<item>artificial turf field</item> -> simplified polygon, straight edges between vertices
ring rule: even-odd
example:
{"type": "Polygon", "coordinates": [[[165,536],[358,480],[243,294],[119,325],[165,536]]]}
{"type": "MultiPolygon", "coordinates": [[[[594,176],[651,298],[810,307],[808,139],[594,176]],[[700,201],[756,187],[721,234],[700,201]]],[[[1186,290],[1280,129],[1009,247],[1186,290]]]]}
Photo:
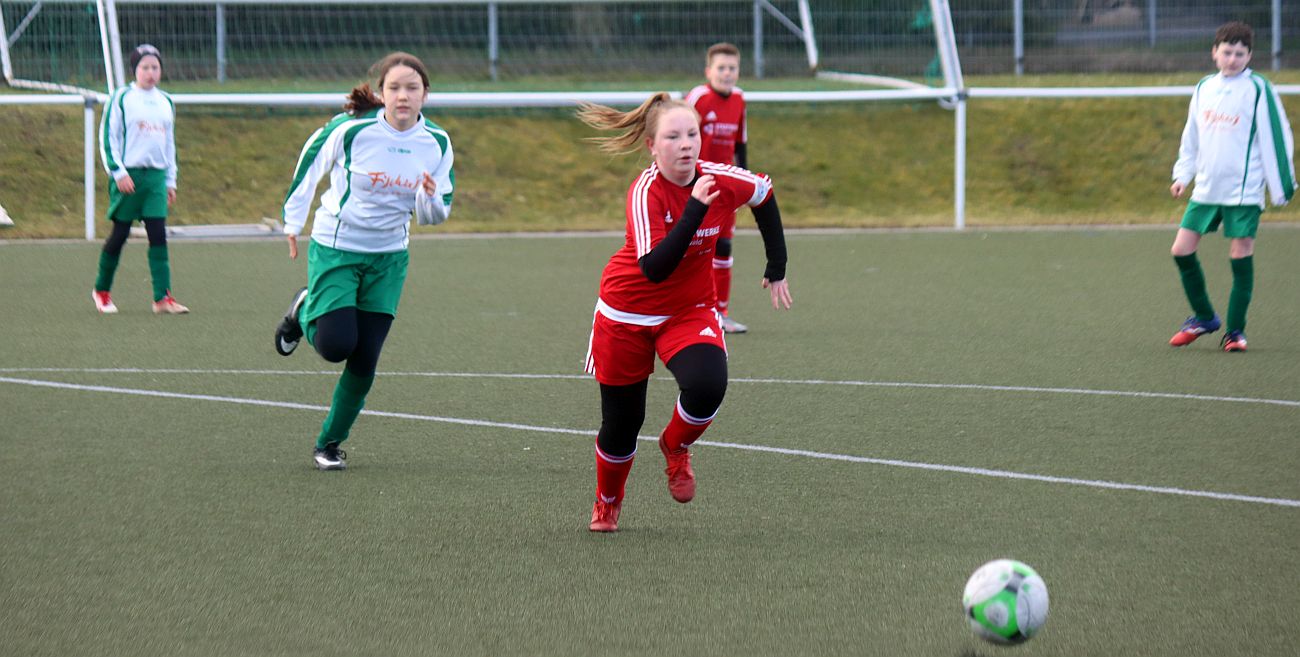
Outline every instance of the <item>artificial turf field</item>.
{"type": "MultiPolygon", "coordinates": [[[[1223,354],[1216,334],[1177,351],[1165,343],[1187,313],[1168,248],[1174,230],[790,234],[792,312],[773,312],[760,288],[761,242],[753,233],[737,237],[734,313],[752,332],[729,339],[731,386],[718,418],[694,452],[700,494],[687,506],[670,500],[655,443],[642,442],[617,535],[587,532],[594,485],[592,438],[599,421],[596,383],[580,375],[600,269],[622,236],[414,240],[410,279],[367,406],[348,443],[348,471],[314,471],[309,452],[339,370],[305,348],[286,360],[272,351],[272,332],[292,292],[305,281],[305,258],[291,263],[282,242],[172,243],[174,293],[195,312],[182,318],[152,316],[143,238],[127,244],[114,293],[121,314],[99,317],[88,298],[99,247],[89,243],[15,243],[0,251],[0,655],[747,655],[1295,655],[1300,625],[1300,227],[1267,224],[1261,231],[1247,354],[1223,354]],[[981,563],[1001,556],[1036,566],[1049,585],[1052,607],[1041,636],[1006,650],[982,644],[965,628],[959,601],[966,577],[981,563]]],[[[1201,249],[1213,300],[1224,313],[1230,280],[1224,239],[1211,235],[1201,249]]],[[[676,394],[661,365],[651,387],[645,438],[658,435],[676,394]]]]}

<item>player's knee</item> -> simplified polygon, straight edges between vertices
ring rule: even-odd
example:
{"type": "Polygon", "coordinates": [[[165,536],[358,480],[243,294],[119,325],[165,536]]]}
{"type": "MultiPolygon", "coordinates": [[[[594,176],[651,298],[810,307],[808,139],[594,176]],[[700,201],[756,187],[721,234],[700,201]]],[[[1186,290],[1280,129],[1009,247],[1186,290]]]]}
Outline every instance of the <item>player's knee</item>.
{"type": "Polygon", "coordinates": [[[626,456],[635,452],[639,432],[645,420],[645,396],[648,379],[630,385],[618,386],[601,384],[601,410],[602,422],[597,438],[597,446],[605,453],[612,456],[626,456]]]}
{"type": "Polygon", "coordinates": [[[728,376],[725,350],[711,344],[696,344],[685,348],[672,358],[667,365],[674,375],[680,391],[679,400],[685,412],[695,418],[703,419],[712,417],[720,406],[725,395],[728,376]]]}
{"type": "Polygon", "coordinates": [[[115,222],[113,224],[112,230],[104,245],[103,251],[111,256],[120,256],[129,235],[130,224],[125,222],[115,222]]]}
{"type": "Polygon", "coordinates": [[[153,247],[167,246],[165,223],[163,219],[144,219],[142,223],[144,224],[149,245],[153,247]]]}
{"type": "Polygon", "coordinates": [[[1237,259],[1248,257],[1253,255],[1254,239],[1233,239],[1230,244],[1230,258],[1237,259]]]}
{"type": "Polygon", "coordinates": [[[355,339],[350,340],[343,336],[338,336],[326,331],[318,329],[315,339],[314,347],[320,356],[329,362],[338,363],[347,360],[352,354],[355,348],[355,339]]]}
{"type": "Polygon", "coordinates": [[[681,388],[679,399],[683,410],[692,417],[702,419],[714,417],[720,407],[725,396],[727,385],[725,370],[712,376],[697,378],[681,388]]]}
{"type": "Polygon", "coordinates": [[[602,423],[597,438],[597,443],[602,451],[612,456],[625,456],[634,453],[639,432],[644,423],[645,415],[644,408],[639,412],[629,409],[624,409],[622,413],[604,413],[602,423]]]}
{"type": "Polygon", "coordinates": [[[717,258],[729,258],[732,253],[732,240],[729,238],[719,238],[716,243],[715,256],[717,258]]]}
{"type": "Polygon", "coordinates": [[[320,356],[329,362],[336,363],[344,362],[350,355],[350,351],[336,344],[322,343],[320,341],[315,345],[316,349],[320,356]]]}
{"type": "Polygon", "coordinates": [[[635,418],[621,418],[613,422],[603,421],[598,434],[598,443],[602,450],[613,456],[626,456],[634,451],[640,428],[645,417],[641,417],[642,422],[637,422],[635,418]]]}

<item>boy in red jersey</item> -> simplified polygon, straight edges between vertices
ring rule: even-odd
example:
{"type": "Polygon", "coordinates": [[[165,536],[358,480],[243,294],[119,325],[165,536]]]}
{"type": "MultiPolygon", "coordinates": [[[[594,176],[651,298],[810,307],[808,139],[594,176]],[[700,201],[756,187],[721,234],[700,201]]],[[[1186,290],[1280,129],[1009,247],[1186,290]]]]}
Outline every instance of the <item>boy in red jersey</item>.
{"type": "Polygon", "coordinates": [[[602,276],[585,369],[600,383],[602,422],[596,441],[597,493],[589,529],[598,532],[616,532],[626,480],[635,455],[638,433],[644,421],[648,380],[657,354],[675,378],[680,391],[673,415],[658,441],[667,463],[668,489],[675,500],[684,503],[694,498],[695,482],[688,449],[712,422],[726,392],[727,354],[711,276],[711,260],[724,224],[744,205],[752,206],[764,243],[768,261],[762,286],[770,290],[773,308],[790,307],[792,301],[785,276],[786,252],[780,217],[769,177],[726,164],[699,161],[701,137],[698,116],[690,105],[659,92],[631,112],[585,103],[577,116],[590,126],[603,130],[623,129],[622,135],[594,139],[608,152],[630,152],[643,142],[655,160],[631,185],[626,198],[627,234],[624,246],[612,256],[602,276]]]}
{"type": "MultiPolygon", "coordinates": [[[[729,43],[717,43],[707,50],[705,74],[707,84],[697,86],[688,93],[686,99],[696,110],[700,117],[702,142],[700,157],[703,161],[737,165],[741,168],[747,168],[747,144],[746,108],[742,90],[736,86],[739,77],[740,55],[737,47],[729,43]]],[[[726,222],[719,237],[712,265],[717,297],[717,307],[723,318],[723,326],[726,333],[746,333],[747,327],[729,317],[728,309],[732,275],[732,241],[736,222],[734,215],[726,222]]]]}

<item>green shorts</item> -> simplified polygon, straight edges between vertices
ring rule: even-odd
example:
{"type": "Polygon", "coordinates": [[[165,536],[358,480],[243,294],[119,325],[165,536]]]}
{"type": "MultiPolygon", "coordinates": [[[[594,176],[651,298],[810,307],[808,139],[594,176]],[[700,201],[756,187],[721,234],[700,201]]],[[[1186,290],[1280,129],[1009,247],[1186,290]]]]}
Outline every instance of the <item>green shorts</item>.
{"type": "Polygon", "coordinates": [[[1232,206],[1205,204],[1190,201],[1180,225],[1182,227],[1202,235],[1216,231],[1221,223],[1223,224],[1223,235],[1227,238],[1255,238],[1257,231],[1262,209],[1253,205],[1232,206]]]}
{"type": "Polygon", "coordinates": [[[306,327],[308,340],[314,344],[314,320],[327,313],[340,308],[353,307],[364,311],[387,314],[395,317],[408,267],[409,255],[407,250],[384,253],[359,253],[332,248],[310,241],[308,258],[308,295],[299,317],[300,323],[306,327]]]}
{"type": "Polygon", "coordinates": [[[108,185],[110,203],[107,217],[112,221],[132,222],[146,218],[153,219],[166,219],[168,211],[166,177],[167,173],[164,169],[128,168],[127,171],[135,186],[135,191],[131,194],[124,194],[118,190],[116,181],[110,178],[108,185]]]}

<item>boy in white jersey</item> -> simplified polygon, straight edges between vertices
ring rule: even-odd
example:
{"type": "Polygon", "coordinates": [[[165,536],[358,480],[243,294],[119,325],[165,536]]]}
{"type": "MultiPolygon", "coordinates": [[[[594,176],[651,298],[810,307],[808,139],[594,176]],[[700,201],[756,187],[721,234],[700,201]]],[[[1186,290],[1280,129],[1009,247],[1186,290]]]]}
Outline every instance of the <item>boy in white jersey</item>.
{"type": "Polygon", "coordinates": [[[153,286],[153,313],[158,314],[184,314],[190,311],[172,297],[165,223],[169,206],[175,201],[178,171],[174,132],[175,110],[170,96],[157,87],[162,75],[161,53],[153,45],[141,44],[130,54],[130,61],[135,79],[133,83],[116,91],[105,106],[100,129],[100,152],[104,166],[110,177],[108,217],[113,227],[101,253],[96,281],[92,289],[92,300],[99,312],[109,315],[118,311],[111,297],[111,287],[132,222],[139,220],[144,224],[149,242],[148,258],[153,286]]]}
{"type": "Polygon", "coordinates": [[[454,182],[453,154],[447,133],[420,113],[430,85],[424,64],[410,53],[390,53],[373,67],[380,91],[377,97],[367,83],[353,89],[342,113],[312,135],[303,148],[282,212],[291,259],[298,255],[297,235],[303,230],[319,179],[328,173],[331,181],[315,214],[308,257],[308,286],[298,291],[276,332],[275,349],[288,357],[304,337],[329,362],[346,362],[312,455],[319,470],[345,469],[347,455],[339,448],[363,407],[374,380],[379,356],[397,310],[408,266],[408,228],[413,211],[420,224],[441,224],[450,214],[454,182]]]}
{"type": "Polygon", "coordinates": [[[1265,204],[1265,188],[1274,206],[1286,205],[1296,191],[1293,136],[1280,98],[1269,82],[1248,68],[1254,34],[1247,24],[1230,21],[1217,29],[1211,53],[1219,73],[1202,79],[1193,94],[1170,189],[1172,196],[1178,199],[1194,179],[1195,187],[1171,250],[1179,271],[1185,293],[1194,313],[1170,340],[1171,346],[1186,346],[1203,334],[1215,332],[1224,324],[1212,307],[1196,252],[1201,237],[1223,225],[1224,236],[1230,239],[1230,260],[1233,278],[1222,349],[1229,352],[1246,350],[1246,315],[1253,291],[1253,249],[1260,216],[1265,204]]]}

